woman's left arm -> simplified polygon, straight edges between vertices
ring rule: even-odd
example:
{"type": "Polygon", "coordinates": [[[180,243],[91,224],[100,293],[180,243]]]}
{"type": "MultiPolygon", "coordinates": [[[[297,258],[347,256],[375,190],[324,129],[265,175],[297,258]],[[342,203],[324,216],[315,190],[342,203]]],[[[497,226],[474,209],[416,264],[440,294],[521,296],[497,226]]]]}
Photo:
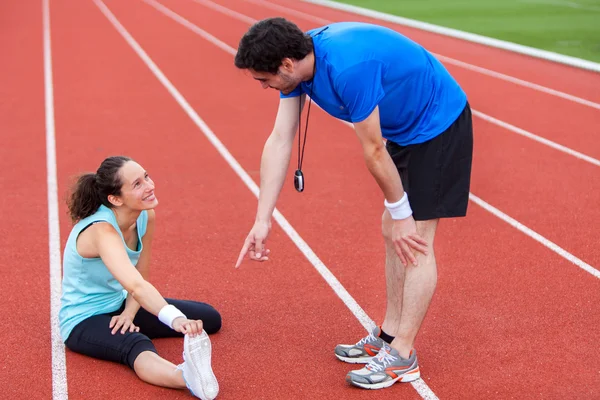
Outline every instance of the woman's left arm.
{"type": "MultiPolygon", "coordinates": [[[[138,311],[141,306],[133,297],[130,293],[127,295],[124,311],[118,316],[113,316],[109,325],[114,335],[120,328],[122,334],[129,330],[130,332],[139,331],[139,328],[134,325],[133,321],[138,311]]],[[[155,214],[154,210],[148,210],[148,219],[146,231],[142,239],[143,249],[141,253],[136,267],[139,272],[146,281],[149,281],[149,274],[151,254],[151,248],[154,230],[155,220],[155,214]]]]}

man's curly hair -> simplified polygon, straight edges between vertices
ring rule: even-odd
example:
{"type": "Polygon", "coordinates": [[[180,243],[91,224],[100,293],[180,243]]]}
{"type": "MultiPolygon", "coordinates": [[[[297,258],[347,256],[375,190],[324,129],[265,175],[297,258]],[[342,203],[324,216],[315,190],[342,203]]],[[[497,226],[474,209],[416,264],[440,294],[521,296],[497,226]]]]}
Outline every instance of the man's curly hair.
{"type": "Polygon", "coordinates": [[[281,17],[276,17],[262,20],[254,24],[241,39],[238,48],[234,63],[238,69],[252,69],[258,72],[276,73],[284,58],[300,60],[307,56],[313,49],[312,38],[301,30],[293,23],[281,17]]]}

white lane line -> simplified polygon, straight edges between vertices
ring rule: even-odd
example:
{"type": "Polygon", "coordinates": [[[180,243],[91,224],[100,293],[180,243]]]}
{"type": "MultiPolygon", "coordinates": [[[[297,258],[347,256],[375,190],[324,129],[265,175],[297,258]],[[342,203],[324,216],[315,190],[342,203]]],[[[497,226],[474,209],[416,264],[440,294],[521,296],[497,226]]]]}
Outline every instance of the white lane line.
{"type": "Polygon", "coordinates": [[[53,400],[66,400],[68,396],[65,349],[60,334],[58,316],[60,307],[61,287],[61,263],[57,181],[56,153],[54,107],[50,18],[50,11],[49,0],[43,0],[43,37],[45,104],[47,187],[48,211],[49,246],[50,306],[52,377],[52,388],[53,400]]]}
{"type": "Polygon", "coordinates": [[[242,21],[251,25],[258,21],[254,19],[243,14],[225,7],[219,4],[210,1],[198,0],[193,0],[193,1],[206,7],[242,21]]]}
{"type": "Polygon", "coordinates": [[[596,159],[547,139],[497,119],[473,109],[472,114],[489,122],[523,136],[543,144],[554,149],[582,160],[596,166],[600,166],[600,160],[596,159]]]}
{"type": "Polygon", "coordinates": [[[308,14],[298,10],[294,9],[278,4],[261,0],[244,0],[244,1],[268,8],[273,10],[302,18],[316,23],[322,25],[327,25],[332,23],[332,21],[318,17],[314,15],[308,14]]]}
{"type": "Polygon", "coordinates": [[[556,253],[595,277],[600,279],[600,271],[580,259],[544,237],[503,212],[484,201],[471,193],[468,198],[483,208],[512,226],[556,253]]]}
{"type": "Polygon", "coordinates": [[[570,101],[576,103],[599,110],[600,110],[600,103],[596,103],[576,96],[523,80],[488,69],[474,65],[435,53],[433,53],[440,61],[489,76],[531,89],[570,101]]]}
{"type": "Polygon", "coordinates": [[[161,4],[156,2],[147,2],[147,3],[192,31],[213,44],[232,55],[235,55],[236,51],[227,44],[217,38],[206,31],[193,24],[184,18],[180,16],[161,4]]]}

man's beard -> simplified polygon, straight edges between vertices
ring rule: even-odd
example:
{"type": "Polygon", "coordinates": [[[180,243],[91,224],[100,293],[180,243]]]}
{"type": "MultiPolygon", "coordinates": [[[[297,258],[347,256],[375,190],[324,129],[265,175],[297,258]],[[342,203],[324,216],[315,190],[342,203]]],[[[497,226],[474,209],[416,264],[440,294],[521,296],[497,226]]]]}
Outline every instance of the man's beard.
{"type": "Polygon", "coordinates": [[[295,80],[291,77],[283,74],[280,74],[282,80],[282,84],[285,85],[279,90],[283,93],[286,94],[286,95],[290,93],[298,86],[299,82],[295,80]]]}

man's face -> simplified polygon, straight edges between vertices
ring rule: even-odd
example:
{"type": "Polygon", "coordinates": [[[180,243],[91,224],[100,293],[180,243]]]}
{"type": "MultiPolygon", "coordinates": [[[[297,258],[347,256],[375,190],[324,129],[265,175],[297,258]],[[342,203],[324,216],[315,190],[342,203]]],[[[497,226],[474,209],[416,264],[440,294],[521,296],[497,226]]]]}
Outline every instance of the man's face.
{"type": "Polygon", "coordinates": [[[265,72],[260,72],[250,69],[249,71],[253,78],[259,81],[264,89],[271,88],[278,90],[287,95],[293,91],[300,83],[301,79],[296,76],[293,66],[287,65],[284,63],[279,68],[278,72],[274,74],[265,72]]]}

